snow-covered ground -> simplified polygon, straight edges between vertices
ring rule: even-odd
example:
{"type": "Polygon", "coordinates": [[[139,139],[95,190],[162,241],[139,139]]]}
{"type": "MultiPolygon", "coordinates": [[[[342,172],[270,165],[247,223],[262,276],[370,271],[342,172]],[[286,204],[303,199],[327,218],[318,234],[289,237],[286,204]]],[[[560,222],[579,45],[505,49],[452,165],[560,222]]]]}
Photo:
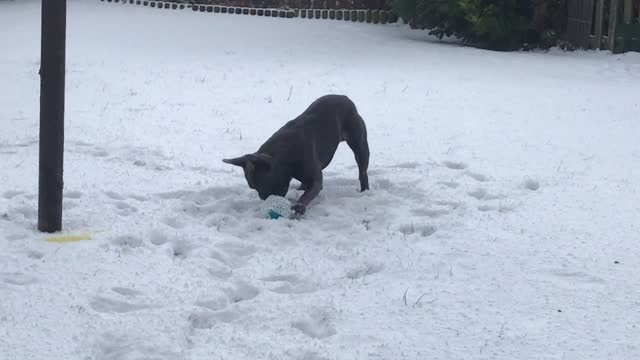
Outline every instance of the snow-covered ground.
{"type": "Polygon", "coordinates": [[[64,234],[90,234],[91,240],[58,245],[37,232],[37,185],[40,5],[38,1],[0,1],[0,315],[0,359],[636,359],[640,357],[640,55],[599,52],[496,53],[441,43],[398,25],[371,25],[346,22],[219,15],[69,0],[68,23],[64,234]],[[248,188],[240,169],[222,163],[220,159],[253,151],[274,131],[326,92],[351,96],[368,125],[371,151],[370,192],[359,193],[355,161],[344,144],[325,173],[325,187],[302,221],[262,220],[258,195],[248,188]]]}

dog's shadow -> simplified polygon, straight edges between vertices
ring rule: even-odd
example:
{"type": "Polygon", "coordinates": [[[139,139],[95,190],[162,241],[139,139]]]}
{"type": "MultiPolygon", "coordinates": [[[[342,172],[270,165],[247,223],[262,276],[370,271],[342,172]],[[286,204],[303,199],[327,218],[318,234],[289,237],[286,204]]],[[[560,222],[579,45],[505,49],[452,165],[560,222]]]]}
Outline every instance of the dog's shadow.
{"type": "MultiPolygon", "coordinates": [[[[181,212],[192,217],[204,217],[216,213],[222,213],[237,217],[261,217],[263,209],[264,202],[259,199],[255,191],[242,186],[231,186],[227,187],[214,187],[203,189],[199,191],[185,191],[178,200],[182,203],[178,207],[181,212]]],[[[312,203],[311,207],[322,204],[326,205],[342,203],[344,199],[362,198],[363,194],[359,190],[359,182],[355,180],[336,178],[327,180],[320,194],[312,203]]],[[[297,189],[299,184],[292,185],[286,196],[293,204],[304,192],[297,189]]]]}
{"type": "Polygon", "coordinates": [[[322,200],[328,200],[326,199],[336,200],[343,198],[355,198],[362,197],[366,193],[372,191],[360,192],[360,182],[356,179],[336,177],[337,178],[329,178],[324,180],[323,191],[321,192],[322,200]]]}
{"type": "MultiPolygon", "coordinates": [[[[224,186],[214,186],[203,188],[193,188],[155,194],[156,199],[163,203],[162,207],[175,213],[167,216],[188,217],[197,222],[208,223],[218,223],[218,219],[227,219],[232,222],[242,223],[249,218],[264,218],[264,202],[260,200],[256,191],[249,188],[244,184],[224,186]]],[[[358,198],[366,197],[371,191],[360,192],[358,180],[344,177],[330,177],[324,180],[323,190],[310,206],[327,209],[348,204],[358,198]]],[[[303,190],[298,190],[299,182],[294,180],[290,185],[286,198],[293,203],[303,194],[303,190]]]]}

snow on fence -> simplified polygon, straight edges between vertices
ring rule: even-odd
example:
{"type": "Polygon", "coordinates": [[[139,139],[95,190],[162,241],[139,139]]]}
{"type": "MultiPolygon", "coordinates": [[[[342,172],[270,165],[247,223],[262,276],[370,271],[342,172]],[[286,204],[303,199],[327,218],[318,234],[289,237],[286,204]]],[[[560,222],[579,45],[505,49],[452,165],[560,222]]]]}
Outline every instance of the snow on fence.
{"type": "MultiPolygon", "coordinates": [[[[391,11],[369,8],[365,9],[343,8],[325,8],[328,6],[338,6],[343,3],[344,7],[351,6],[358,6],[359,3],[355,1],[347,2],[329,1],[315,4],[310,0],[291,1],[291,0],[285,2],[290,5],[300,5],[309,4],[310,8],[269,8],[219,5],[207,4],[188,4],[180,2],[157,1],[143,0],[100,0],[115,3],[139,5],[162,9],[189,9],[196,11],[213,13],[234,14],[286,18],[326,19],[379,24],[393,23],[398,21],[398,16],[391,11]],[[321,6],[324,8],[314,8],[311,6],[321,6]]],[[[243,3],[252,4],[249,1],[233,1],[233,3],[243,3]]],[[[227,4],[232,2],[230,0],[224,3],[227,4]]],[[[266,4],[264,1],[258,5],[266,4]]]]}

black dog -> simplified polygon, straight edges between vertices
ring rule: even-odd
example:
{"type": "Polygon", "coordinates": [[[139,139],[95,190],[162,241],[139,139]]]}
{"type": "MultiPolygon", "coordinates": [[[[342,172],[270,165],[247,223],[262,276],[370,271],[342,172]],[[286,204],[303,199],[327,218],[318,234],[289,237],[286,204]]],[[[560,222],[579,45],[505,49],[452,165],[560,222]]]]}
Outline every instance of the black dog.
{"type": "Polygon", "coordinates": [[[354,104],[348,97],[341,95],[326,95],[316,100],[301,115],[287,123],[275,133],[254,153],[231,159],[223,159],[225,163],[242,167],[249,187],[256,190],[263,201],[270,195],[286,196],[291,179],[294,178],[301,182],[300,190],[305,191],[293,208],[297,215],[303,215],[308,205],[319,193],[323,186],[322,170],[330,163],[340,142],[345,140],[354,153],[359,172],[359,179],[362,191],[369,189],[367,170],[369,161],[369,152],[366,127],[354,104]]]}

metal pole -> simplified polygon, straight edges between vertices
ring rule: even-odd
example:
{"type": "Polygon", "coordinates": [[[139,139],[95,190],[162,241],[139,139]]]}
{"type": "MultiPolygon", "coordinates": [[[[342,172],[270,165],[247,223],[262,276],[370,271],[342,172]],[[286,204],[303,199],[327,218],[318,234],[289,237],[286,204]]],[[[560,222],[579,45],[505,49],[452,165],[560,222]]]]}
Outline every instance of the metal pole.
{"type": "Polygon", "coordinates": [[[60,231],[62,226],[63,157],[64,147],[64,112],[65,90],[65,51],[66,29],[66,0],[42,0],[40,90],[40,131],[39,154],[39,189],[38,230],[45,232],[51,232],[60,231]]]}

